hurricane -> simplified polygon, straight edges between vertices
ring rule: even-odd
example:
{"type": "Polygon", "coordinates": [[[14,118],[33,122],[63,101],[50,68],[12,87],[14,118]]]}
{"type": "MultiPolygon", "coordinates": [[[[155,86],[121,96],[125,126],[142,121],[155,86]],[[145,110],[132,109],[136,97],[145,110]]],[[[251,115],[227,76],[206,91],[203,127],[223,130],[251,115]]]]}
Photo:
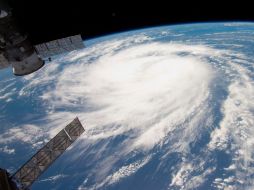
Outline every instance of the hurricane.
{"type": "MultiPolygon", "coordinates": [[[[22,78],[13,78],[2,80],[0,84],[0,105],[3,115],[11,113],[11,106],[19,100],[24,102],[14,107],[25,109],[25,114],[17,113],[21,121],[8,120],[0,115],[0,120],[8,124],[12,123],[12,127],[3,126],[0,136],[1,154],[13,155],[18,151],[8,144],[19,142],[28,146],[33,150],[39,147],[58,132],[62,127],[75,117],[78,116],[86,131],[82,138],[67,152],[65,158],[54,168],[61,168],[60,172],[39,181],[39,185],[51,181],[56,188],[61,188],[59,184],[52,181],[68,179],[70,184],[76,189],[180,189],[184,190],[193,189],[252,189],[254,176],[253,168],[254,160],[254,72],[253,55],[244,51],[244,43],[249,42],[254,47],[253,31],[239,32],[239,38],[232,42],[237,31],[197,35],[191,38],[185,32],[174,34],[170,27],[154,30],[144,30],[134,33],[106,38],[96,41],[90,40],[84,50],[75,51],[62,56],[57,56],[37,72],[22,78]]],[[[224,27],[235,27],[239,26],[225,25],[224,27]]],[[[54,173],[53,168],[50,173],[54,173]]]]}

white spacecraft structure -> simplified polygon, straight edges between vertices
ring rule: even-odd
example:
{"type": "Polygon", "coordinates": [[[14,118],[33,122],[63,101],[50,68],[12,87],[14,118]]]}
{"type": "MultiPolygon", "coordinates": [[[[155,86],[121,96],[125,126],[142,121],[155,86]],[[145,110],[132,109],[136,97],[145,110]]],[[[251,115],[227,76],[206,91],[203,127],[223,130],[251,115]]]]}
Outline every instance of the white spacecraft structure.
{"type": "Polygon", "coordinates": [[[41,68],[44,64],[46,59],[51,59],[51,56],[75,50],[84,48],[84,44],[82,40],[81,35],[76,35],[43,43],[42,44],[34,45],[28,40],[27,35],[23,35],[18,29],[16,25],[15,20],[12,15],[12,12],[6,9],[6,10],[0,7],[0,70],[10,66],[13,68],[13,74],[19,76],[27,75],[36,71],[41,68]]]}
{"type": "Polygon", "coordinates": [[[30,187],[38,178],[58,157],[62,155],[69,146],[85,131],[81,123],[77,117],[63,129],[53,138],[45,145],[34,155],[19,169],[11,176],[6,170],[0,168],[0,190],[29,190],[30,187]]]}

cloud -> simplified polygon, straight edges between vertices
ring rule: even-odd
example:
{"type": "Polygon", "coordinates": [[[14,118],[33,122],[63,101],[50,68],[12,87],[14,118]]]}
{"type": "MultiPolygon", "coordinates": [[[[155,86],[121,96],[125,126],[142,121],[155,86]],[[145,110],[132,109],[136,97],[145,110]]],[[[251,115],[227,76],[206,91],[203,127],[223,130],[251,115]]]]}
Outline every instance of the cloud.
{"type": "Polygon", "coordinates": [[[49,177],[45,179],[42,179],[38,182],[46,182],[51,181],[49,182],[54,182],[60,179],[62,179],[68,177],[68,175],[67,175],[60,174],[56,175],[49,177]]]}
{"type": "Polygon", "coordinates": [[[214,130],[211,134],[211,140],[208,147],[212,150],[219,150],[230,151],[232,154],[232,165],[224,170],[235,171],[237,178],[241,179],[245,176],[244,178],[251,179],[245,181],[246,186],[250,184],[254,185],[252,181],[253,168],[252,166],[254,162],[253,152],[254,146],[254,142],[253,138],[254,134],[254,111],[253,113],[254,107],[253,99],[254,89],[254,85],[250,76],[252,74],[243,65],[244,61],[241,65],[234,62],[230,62],[230,65],[236,74],[236,79],[232,81],[228,88],[228,95],[221,109],[224,116],[220,123],[220,127],[214,130]]]}
{"type": "MultiPolygon", "coordinates": [[[[79,155],[89,156],[97,166],[93,168],[85,178],[79,189],[113,185],[136,172],[151,161],[144,156],[136,157],[134,152],[148,154],[153,150],[159,150],[161,158],[160,163],[156,170],[161,170],[160,165],[166,164],[168,156],[175,152],[186,158],[177,160],[177,164],[172,166],[173,174],[169,179],[169,188],[195,189],[204,183],[210,174],[219,170],[223,173],[223,177],[215,179],[212,184],[218,188],[229,188],[233,179],[236,183],[233,190],[238,184],[246,184],[251,187],[254,143],[253,138],[254,132],[253,127],[253,98],[254,90],[251,69],[246,69],[246,56],[237,52],[220,50],[204,45],[183,44],[172,42],[153,42],[149,36],[143,34],[135,36],[103,41],[89,47],[84,51],[73,52],[53,61],[41,70],[22,79],[23,87],[19,92],[19,96],[32,97],[34,93],[39,91],[38,98],[43,104],[46,115],[40,122],[44,124],[43,128],[32,124],[24,125],[10,129],[0,135],[0,143],[4,144],[9,142],[18,141],[34,144],[42,144],[41,137],[52,137],[75,117],[79,117],[87,132],[83,135],[84,143],[79,144],[79,155]],[[215,167],[217,159],[213,154],[219,150],[232,156],[228,167],[219,168],[215,167]],[[118,156],[104,156],[112,152],[116,152],[118,156]],[[221,113],[222,119],[216,123],[216,117],[221,113]],[[121,139],[112,147],[112,143],[117,138],[121,139]],[[223,98],[218,98],[219,93],[225,93],[223,98]],[[118,160],[125,161],[125,164],[119,164],[118,160]],[[137,161],[129,160],[132,155],[137,161]],[[235,178],[233,178],[229,172],[235,173],[235,178]],[[220,106],[218,110],[215,109],[216,105],[220,106]],[[93,151],[86,151],[91,147],[93,151]]],[[[248,67],[253,69],[253,65],[249,64],[248,67]]]]}
{"type": "Polygon", "coordinates": [[[0,86],[0,101],[3,100],[5,100],[6,103],[10,102],[13,99],[11,98],[16,92],[16,88],[14,87],[16,83],[14,82],[16,81],[10,80],[6,80],[8,81],[3,81],[1,86],[1,83],[0,86]]]}
{"type": "MultiPolygon", "coordinates": [[[[52,136],[59,130],[54,127],[67,122],[78,116],[86,129],[85,139],[98,142],[104,139],[110,139],[122,135],[126,135],[127,140],[119,143],[118,153],[119,157],[113,158],[106,163],[107,167],[96,173],[97,180],[108,179],[108,184],[115,179],[127,177],[128,172],[132,165],[123,167],[126,175],[120,175],[118,172],[114,173],[110,170],[117,161],[135,150],[148,151],[167,140],[177,139],[171,145],[171,151],[188,153],[190,143],[196,140],[204,128],[200,123],[208,126],[211,119],[211,110],[208,105],[210,98],[210,86],[216,74],[213,70],[213,65],[205,58],[213,56],[221,56],[224,52],[202,45],[185,45],[177,43],[162,43],[154,42],[142,44],[142,40],[136,40],[134,47],[132,43],[133,39],[118,41],[108,41],[92,47],[84,52],[78,52],[74,55],[66,55],[66,61],[78,61],[78,63],[67,65],[59,71],[60,60],[55,60],[49,68],[45,67],[44,75],[35,76],[35,82],[30,78],[26,78],[27,84],[21,93],[29,96],[30,92],[34,90],[34,86],[45,89],[40,96],[41,100],[50,107],[47,118],[47,132],[52,136]],[[89,64],[91,55],[95,57],[92,64],[89,64]]],[[[104,146],[97,154],[97,159],[101,158],[108,147],[104,146]]],[[[103,183],[99,180],[97,185],[103,183]]]]}
{"type": "Polygon", "coordinates": [[[43,132],[40,128],[40,127],[33,125],[31,125],[27,124],[29,125],[24,125],[20,127],[11,128],[2,134],[0,134],[0,142],[1,144],[5,144],[17,141],[20,141],[24,143],[28,143],[33,145],[34,143],[38,141],[38,139],[42,137],[43,136],[43,132]]]}
{"type": "MultiPolygon", "coordinates": [[[[147,157],[141,160],[139,160],[130,164],[123,166],[115,172],[114,173],[110,175],[104,180],[99,184],[97,184],[93,187],[90,189],[98,189],[108,185],[111,185],[120,181],[120,180],[132,175],[135,173],[147,163],[148,163],[151,158],[151,156],[147,156],[147,157]]],[[[82,186],[79,187],[82,188],[82,186]]]]}
{"type": "Polygon", "coordinates": [[[2,147],[4,148],[0,148],[0,152],[2,152],[8,154],[14,154],[15,153],[15,149],[10,148],[7,146],[2,147]]]}
{"type": "Polygon", "coordinates": [[[138,135],[134,146],[152,147],[167,135],[174,127],[182,122],[189,116],[195,112],[195,108],[201,105],[203,101],[207,98],[207,92],[209,83],[212,77],[211,69],[198,58],[192,56],[199,53],[202,54],[207,53],[206,47],[200,46],[187,47],[179,44],[167,44],[153,43],[146,45],[142,45],[122,50],[114,54],[107,54],[99,58],[94,64],[81,64],[74,66],[69,66],[58,76],[55,89],[44,92],[41,97],[50,104],[54,105],[55,108],[66,107],[67,110],[72,108],[78,112],[87,125],[87,133],[93,138],[105,138],[123,133],[130,130],[135,130],[138,135]],[[181,51],[188,51],[194,55],[182,56],[176,55],[181,51]],[[155,130],[157,131],[156,136],[153,135],[155,130]],[[170,121],[173,125],[169,125],[170,121]]]}

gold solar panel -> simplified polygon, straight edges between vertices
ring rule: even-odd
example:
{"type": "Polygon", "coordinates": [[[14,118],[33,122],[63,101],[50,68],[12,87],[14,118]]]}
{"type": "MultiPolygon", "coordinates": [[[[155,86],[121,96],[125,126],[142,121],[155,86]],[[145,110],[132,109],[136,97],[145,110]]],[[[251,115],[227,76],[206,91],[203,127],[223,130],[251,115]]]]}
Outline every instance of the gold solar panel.
{"type": "Polygon", "coordinates": [[[84,48],[84,44],[80,35],[76,35],[74,36],[67,37],[65,38],[59,39],[44,43],[36,45],[35,44],[35,48],[37,52],[42,58],[46,58],[59,54],[64,53],[75,50],[84,48]]]}
{"type": "Polygon", "coordinates": [[[83,127],[78,118],[75,118],[74,120],[63,129],[43,147],[27,162],[11,177],[18,182],[22,187],[20,188],[25,190],[25,189],[32,185],[33,182],[52,164],[70,145],[85,131],[83,127]]]}

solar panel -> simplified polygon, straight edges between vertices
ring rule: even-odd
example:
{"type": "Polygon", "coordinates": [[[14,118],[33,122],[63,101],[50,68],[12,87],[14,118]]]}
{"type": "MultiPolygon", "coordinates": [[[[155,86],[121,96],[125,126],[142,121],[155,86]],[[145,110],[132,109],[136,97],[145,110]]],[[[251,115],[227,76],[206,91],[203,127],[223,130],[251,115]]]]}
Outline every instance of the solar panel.
{"type": "Polygon", "coordinates": [[[74,120],[63,129],[52,139],[43,147],[26,163],[11,177],[21,185],[21,189],[24,190],[31,186],[34,181],[57,159],[85,130],[77,117],[74,120]]]}
{"type": "Polygon", "coordinates": [[[84,48],[84,44],[80,35],[76,35],[74,36],[67,37],[65,38],[59,39],[44,43],[36,45],[35,44],[35,48],[37,52],[42,58],[46,58],[59,54],[64,53],[75,50],[84,48]]]}

